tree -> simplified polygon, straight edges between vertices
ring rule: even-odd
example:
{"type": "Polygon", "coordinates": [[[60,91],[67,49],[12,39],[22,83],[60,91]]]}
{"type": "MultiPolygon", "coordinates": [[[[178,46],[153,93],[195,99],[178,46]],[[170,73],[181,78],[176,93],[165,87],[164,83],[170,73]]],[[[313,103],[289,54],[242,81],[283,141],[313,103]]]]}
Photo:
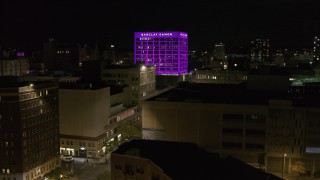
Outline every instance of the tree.
{"type": "Polygon", "coordinates": [[[49,179],[57,180],[62,178],[60,177],[62,172],[60,167],[59,167],[57,168],[56,169],[51,171],[44,176],[47,177],[49,179]]]}
{"type": "Polygon", "coordinates": [[[105,143],[106,147],[106,154],[107,154],[111,152],[117,148],[119,144],[118,141],[112,140],[110,140],[105,143]]]}
{"type": "Polygon", "coordinates": [[[120,122],[117,129],[117,133],[122,135],[121,136],[120,139],[116,139],[107,141],[105,143],[106,148],[106,152],[105,153],[107,154],[113,151],[121,144],[127,140],[134,138],[140,138],[142,137],[141,128],[134,124],[129,121],[122,121],[124,122],[120,122]]]}
{"type": "Polygon", "coordinates": [[[134,138],[139,138],[139,140],[142,136],[141,128],[134,124],[129,121],[124,121],[119,124],[118,129],[119,134],[121,134],[120,144],[125,141],[134,138]]]}
{"type": "Polygon", "coordinates": [[[294,163],[295,164],[291,166],[291,172],[295,175],[299,175],[299,176],[307,174],[306,173],[305,163],[301,161],[297,161],[294,163]]]}

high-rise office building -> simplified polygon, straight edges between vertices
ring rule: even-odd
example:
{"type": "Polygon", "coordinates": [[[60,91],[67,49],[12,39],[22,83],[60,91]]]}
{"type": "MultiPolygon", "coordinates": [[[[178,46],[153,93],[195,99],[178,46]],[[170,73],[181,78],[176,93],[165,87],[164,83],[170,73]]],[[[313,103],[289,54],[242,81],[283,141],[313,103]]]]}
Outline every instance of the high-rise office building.
{"type": "Polygon", "coordinates": [[[313,55],[314,53],[313,60],[315,61],[319,61],[320,59],[320,38],[316,36],[314,38],[314,44],[313,55]]]}
{"type": "Polygon", "coordinates": [[[214,53],[214,58],[218,60],[225,60],[225,45],[221,43],[217,44],[215,44],[214,53]]]}
{"type": "Polygon", "coordinates": [[[211,67],[218,70],[221,69],[226,69],[228,68],[228,64],[225,57],[225,45],[221,43],[217,44],[215,44],[215,45],[213,53],[213,58],[211,60],[209,67],[211,67]]]}
{"type": "Polygon", "coordinates": [[[252,61],[256,61],[263,62],[267,60],[269,56],[269,47],[270,47],[269,43],[269,39],[257,39],[253,41],[251,41],[251,59],[252,61]]]}
{"type": "Polygon", "coordinates": [[[41,177],[60,166],[59,151],[59,134],[58,99],[58,87],[57,83],[51,82],[31,82],[21,81],[14,77],[5,76],[0,78],[0,172],[0,179],[13,180],[33,180],[41,177]]]}
{"type": "Polygon", "coordinates": [[[134,63],[144,62],[146,66],[151,66],[156,65],[156,74],[167,75],[178,75],[187,73],[188,69],[188,34],[184,32],[134,32],[134,63]]]}
{"type": "Polygon", "coordinates": [[[45,67],[48,72],[52,73],[52,72],[60,74],[67,73],[71,73],[78,69],[79,67],[79,55],[83,55],[83,50],[81,48],[64,43],[62,43],[58,42],[53,39],[50,39],[49,42],[44,43],[43,47],[44,62],[45,67]],[[79,51],[82,51],[80,54],[79,51]]]}

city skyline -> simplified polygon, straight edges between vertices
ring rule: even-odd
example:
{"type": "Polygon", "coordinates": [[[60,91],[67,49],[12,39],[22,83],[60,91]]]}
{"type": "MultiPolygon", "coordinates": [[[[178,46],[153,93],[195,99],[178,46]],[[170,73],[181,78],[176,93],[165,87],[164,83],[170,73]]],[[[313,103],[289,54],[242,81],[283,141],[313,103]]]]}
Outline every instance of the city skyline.
{"type": "Polygon", "coordinates": [[[244,44],[249,44],[251,40],[258,38],[269,38],[271,49],[278,48],[311,48],[313,44],[313,37],[320,34],[320,28],[317,23],[320,19],[320,14],[317,10],[318,3],[314,0],[292,2],[288,0],[276,1],[261,1],[257,2],[252,0],[235,1],[235,0],[213,2],[209,1],[171,1],[165,0],[154,2],[142,0],[127,2],[88,0],[78,1],[18,2],[2,1],[1,17],[3,24],[1,28],[1,40],[0,44],[4,47],[39,48],[51,37],[63,42],[83,44],[87,43],[94,44],[96,39],[104,43],[111,43],[120,49],[133,51],[133,40],[134,32],[157,31],[181,31],[189,33],[189,49],[204,49],[213,47],[215,43],[223,43],[230,46],[240,46],[244,44]]]}

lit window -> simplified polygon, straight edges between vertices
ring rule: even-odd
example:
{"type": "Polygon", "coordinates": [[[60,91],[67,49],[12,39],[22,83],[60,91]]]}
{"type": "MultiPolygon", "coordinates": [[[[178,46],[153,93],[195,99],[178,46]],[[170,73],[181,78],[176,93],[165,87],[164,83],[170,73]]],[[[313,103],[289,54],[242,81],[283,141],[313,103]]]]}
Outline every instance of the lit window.
{"type": "Polygon", "coordinates": [[[318,147],[306,147],[306,153],[320,154],[320,148],[318,147]]]}

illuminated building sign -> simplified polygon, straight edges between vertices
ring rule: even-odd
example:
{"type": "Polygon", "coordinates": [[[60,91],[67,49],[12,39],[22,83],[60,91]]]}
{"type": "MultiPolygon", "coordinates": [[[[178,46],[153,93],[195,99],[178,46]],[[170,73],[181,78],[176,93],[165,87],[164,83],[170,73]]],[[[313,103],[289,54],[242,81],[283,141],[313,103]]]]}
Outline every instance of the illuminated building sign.
{"type": "Polygon", "coordinates": [[[16,56],[17,54],[17,57],[24,57],[25,56],[24,52],[17,52],[16,56]]]}
{"type": "Polygon", "coordinates": [[[183,32],[136,32],[135,34],[135,38],[153,37],[174,37],[187,38],[188,36],[188,34],[183,32]]]}
{"type": "Polygon", "coordinates": [[[134,32],[134,63],[141,62],[148,66],[156,66],[156,73],[164,75],[174,75],[183,74],[187,73],[188,69],[188,34],[184,32],[134,32]]]}

